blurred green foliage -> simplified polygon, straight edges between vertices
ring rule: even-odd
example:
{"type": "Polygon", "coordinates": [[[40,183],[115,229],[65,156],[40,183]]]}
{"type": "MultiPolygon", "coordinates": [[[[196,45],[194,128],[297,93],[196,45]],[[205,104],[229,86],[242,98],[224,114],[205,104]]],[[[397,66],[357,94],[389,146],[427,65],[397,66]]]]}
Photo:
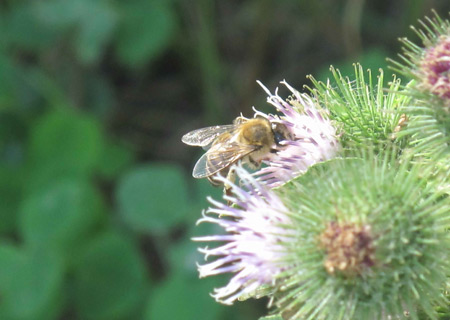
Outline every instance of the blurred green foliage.
{"type": "Polygon", "coordinates": [[[189,210],[190,205],[187,190],[187,185],[184,175],[178,167],[167,165],[152,164],[146,167],[136,168],[123,177],[119,184],[116,197],[118,202],[118,208],[124,222],[132,229],[137,232],[157,234],[163,232],[178,222],[185,220],[189,210]],[[163,202],[159,199],[168,199],[169,197],[174,200],[163,202]]]}
{"type": "Polygon", "coordinates": [[[231,307],[220,306],[208,294],[214,287],[223,285],[226,278],[197,280],[196,262],[201,262],[191,236],[219,232],[206,225],[193,226],[206,206],[206,196],[220,197],[221,189],[213,189],[206,181],[193,181],[188,175],[200,151],[181,146],[180,136],[187,131],[203,126],[229,122],[241,112],[249,117],[252,105],[263,108],[265,97],[255,84],[257,78],[271,87],[284,78],[299,89],[306,80],[305,76],[336,63],[344,68],[364,55],[370,66],[383,67],[384,57],[397,50],[396,37],[406,34],[406,27],[432,7],[449,11],[448,1],[416,1],[394,5],[389,1],[366,4],[360,13],[348,6],[356,1],[265,1],[109,0],[6,0],[0,2],[0,319],[22,320],[49,319],[173,319],[194,320],[211,319],[234,320],[255,319],[265,314],[265,301],[250,301],[231,307]],[[354,43],[345,40],[346,29],[359,36],[354,43]]]}

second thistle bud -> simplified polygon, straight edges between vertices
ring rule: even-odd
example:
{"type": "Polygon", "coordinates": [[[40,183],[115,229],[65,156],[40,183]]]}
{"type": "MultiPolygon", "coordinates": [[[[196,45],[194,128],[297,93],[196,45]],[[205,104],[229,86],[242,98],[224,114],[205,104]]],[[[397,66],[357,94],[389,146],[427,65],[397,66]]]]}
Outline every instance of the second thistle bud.
{"type": "Polygon", "coordinates": [[[422,77],[421,87],[425,90],[441,98],[450,105],[450,35],[443,35],[438,38],[436,43],[425,50],[423,59],[420,64],[419,73],[422,77]]]}

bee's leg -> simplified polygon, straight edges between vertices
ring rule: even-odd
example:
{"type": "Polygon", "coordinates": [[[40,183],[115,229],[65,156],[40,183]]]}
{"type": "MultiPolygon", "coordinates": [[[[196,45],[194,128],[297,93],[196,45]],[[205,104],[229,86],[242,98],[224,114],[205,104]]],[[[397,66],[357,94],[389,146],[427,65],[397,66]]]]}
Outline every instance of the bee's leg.
{"type": "Polygon", "coordinates": [[[257,161],[251,157],[248,157],[248,161],[247,163],[251,169],[255,170],[259,168],[261,166],[261,162],[259,161],[257,161]]]}
{"type": "MultiPolygon", "coordinates": [[[[227,175],[227,180],[233,183],[234,183],[236,176],[236,174],[233,166],[232,166],[229,171],[227,175]]],[[[230,184],[225,183],[224,186],[224,194],[228,196],[231,196],[232,194],[231,192],[232,188],[230,184]]],[[[227,205],[231,205],[231,203],[232,202],[228,201],[227,205]]]]}
{"type": "Polygon", "coordinates": [[[241,114],[240,116],[236,118],[233,122],[233,124],[238,125],[243,123],[249,120],[250,119],[246,118],[241,114]]]}

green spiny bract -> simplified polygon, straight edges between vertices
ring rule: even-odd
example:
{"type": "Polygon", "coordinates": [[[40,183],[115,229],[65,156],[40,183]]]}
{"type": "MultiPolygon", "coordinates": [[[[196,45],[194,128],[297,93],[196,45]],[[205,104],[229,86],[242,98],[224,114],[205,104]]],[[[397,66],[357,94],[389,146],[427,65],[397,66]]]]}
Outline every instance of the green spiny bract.
{"type": "Polygon", "coordinates": [[[409,97],[397,94],[400,89],[400,79],[394,78],[386,90],[384,75],[382,69],[374,82],[370,69],[365,73],[361,65],[355,65],[355,80],[351,80],[332,67],[331,72],[335,81],[324,83],[311,78],[314,87],[309,89],[323,107],[329,110],[330,117],[341,130],[341,142],[347,150],[358,150],[369,145],[378,145],[381,150],[392,144],[401,146],[405,145],[405,140],[398,137],[399,132],[404,129],[407,121],[402,108],[409,103],[409,97]]]}
{"type": "Polygon", "coordinates": [[[425,173],[407,165],[397,165],[395,157],[386,157],[378,161],[374,155],[358,159],[336,159],[311,167],[307,174],[277,189],[278,194],[288,208],[293,222],[291,232],[295,231],[295,240],[285,244],[291,254],[285,256],[286,265],[292,265],[276,278],[277,286],[275,304],[286,319],[355,319],[376,320],[400,317],[406,312],[411,319],[418,319],[419,310],[432,319],[438,319],[433,305],[446,306],[446,300],[442,292],[449,266],[450,240],[448,230],[450,226],[450,198],[437,192],[435,187],[424,179],[425,173]],[[336,250],[342,252],[344,256],[336,260],[336,250]],[[333,236],[340,233],[344,240],[333,236]]]}

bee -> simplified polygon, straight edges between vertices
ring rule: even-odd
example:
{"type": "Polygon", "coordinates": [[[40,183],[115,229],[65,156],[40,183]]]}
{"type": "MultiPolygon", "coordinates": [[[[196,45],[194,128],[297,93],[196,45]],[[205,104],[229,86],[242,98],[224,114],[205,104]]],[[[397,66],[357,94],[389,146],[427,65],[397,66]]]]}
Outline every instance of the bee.
{"type": "MultiPolygon", "coordinates": [[[[285,140],[292,139],[291,134],[285,125],[279,122],[273,121],[269,121],[266,117],[259,116],[250,119],[240,116],[234,120],[233,124],[229,125],[222,125],[203,128],[192,131],[186,134],[182,138],[182,142],[188,145],[200,146],[208,151],[199,159],[194,167],[192,176],[195,178],[206,178],[214,185],[219,185],[222,183],[215,178],[216,174],[227,177],[229,181],[234,181],[234,171],[231,166],[239,162],[246,164],[252,169],[258,168],[263,160],[264,160],[272,153],[277,153],[281,141],[285,140]]],[[[229,188],[225,185],[225,192],[229,188]]]]}

